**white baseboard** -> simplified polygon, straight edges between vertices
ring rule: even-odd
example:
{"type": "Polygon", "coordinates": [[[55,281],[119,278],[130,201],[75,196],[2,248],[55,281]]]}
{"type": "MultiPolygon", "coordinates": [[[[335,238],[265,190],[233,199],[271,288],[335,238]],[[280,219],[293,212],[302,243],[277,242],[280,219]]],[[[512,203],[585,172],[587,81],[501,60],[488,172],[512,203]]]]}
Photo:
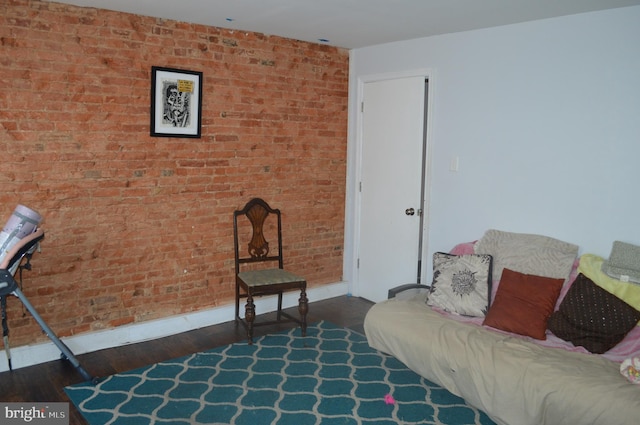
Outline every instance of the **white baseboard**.
{"type": "MultiPolygon", "coordinates": [[[[76,356],[85,353],[147,341],[234,320],[235,312],[235,306],[231,304],[206,310],[139,323],[120,326],[116,328],[70,336],[61,339],[76,356]]],[[[16,347],[11,349],[12,367],[16,369],[60,359],[61,352],[53,342],[49,341],[41,343],[16,347]]],[[[340,282],[307,289],[308,299],[313,302],[348,294],[348,283],[340,282]]],[[[277,297],[265,297],[255,300],[259,314],[275,311],[277,307],[277,297]]],[[[283,307],[289,308],[297,305],[299,294],[291,292],[283,294],[283,307]]],[[[3,349],[0,353],[0,372],[9,371],[6,353],[3,349]]]]}

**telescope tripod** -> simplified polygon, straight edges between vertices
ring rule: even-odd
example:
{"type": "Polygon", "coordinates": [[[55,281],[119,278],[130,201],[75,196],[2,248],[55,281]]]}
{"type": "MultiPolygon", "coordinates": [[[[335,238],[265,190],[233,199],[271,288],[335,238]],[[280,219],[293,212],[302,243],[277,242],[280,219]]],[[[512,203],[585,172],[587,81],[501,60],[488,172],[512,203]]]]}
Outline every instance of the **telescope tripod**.
{"type": "Polygon", "coordinates": [[[0,307],[2,314],[2,322],[4,346],[10,370],[12,370],[11,356],[8,338],[9,332],[7,321],[6,303],[8,295],[14,295],[20,300],[39,325],[44,333],[57,347],[61,352],[61,358],[70,362],[78,371],[85,381],[91,381],[95,383],[98,379],[91,376],[82,366],[71,350],[56,335],[39,314],[21,290],[13,275],[10,270],[11,268],[30,269],[30,265],[29,261],[36,244],[45,236],[43,235],[29,242],[19,254],[18,263],[12,262],[14,267],[9,267],[5,269],[0,269],[0,307]],[[26,255],[27,261],[24,266],[17,265],[26,255]]]}

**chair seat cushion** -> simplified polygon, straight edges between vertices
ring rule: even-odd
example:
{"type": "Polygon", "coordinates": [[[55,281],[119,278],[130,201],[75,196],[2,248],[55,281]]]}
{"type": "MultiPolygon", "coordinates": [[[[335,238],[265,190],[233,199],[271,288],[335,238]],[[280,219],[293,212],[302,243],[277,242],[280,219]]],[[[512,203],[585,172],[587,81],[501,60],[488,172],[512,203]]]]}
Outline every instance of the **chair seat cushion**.
{"type": "Polygon", "coordinates": [[[260,270],[249,271],[245,271],[238,273],[238,277],[247,285],[253,287],[273,284],[277,284],[299,282],[305,282],[304,278],[279,268],[260,270]]]}

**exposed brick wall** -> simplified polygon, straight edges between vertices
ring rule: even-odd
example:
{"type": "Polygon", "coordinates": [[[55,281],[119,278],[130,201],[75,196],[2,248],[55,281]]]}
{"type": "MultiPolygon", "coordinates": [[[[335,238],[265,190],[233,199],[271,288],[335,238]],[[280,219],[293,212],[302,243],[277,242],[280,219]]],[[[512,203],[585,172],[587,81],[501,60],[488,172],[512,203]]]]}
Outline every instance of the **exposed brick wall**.
{"type": "MultiPolygon", "coordinates": [[[[4,223],[18,203],[41,212],[46,236],[31,272],[25,272],[24,292],[50,326],[62,337],[232,303],[234,289],[232,212],[257,195],[283,211],[286,266],[306,276],[311,287],[341,280],[345,195],[348,73],[348,54],[346,50],[276,37],[41,1],[7,0],[0,3],[0,130],[0,220],[4,223]],[[149,137],[150,83],[152,65],[204,72],[202,131],[201,139],[149,137]]],[[[13,296],[8,300],[12,345],[21,345],[47,339],[13,296]]]]}

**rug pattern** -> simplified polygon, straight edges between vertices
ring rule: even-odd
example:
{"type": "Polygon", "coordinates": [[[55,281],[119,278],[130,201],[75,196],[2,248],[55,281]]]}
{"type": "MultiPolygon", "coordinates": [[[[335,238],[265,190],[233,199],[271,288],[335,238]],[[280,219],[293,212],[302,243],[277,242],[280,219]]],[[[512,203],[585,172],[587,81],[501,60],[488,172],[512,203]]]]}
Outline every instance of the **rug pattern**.
{"type": "Polygon", "coordinates": [[[301,337],[299,328],[277,334],[256,338],[254,344],[238,343],[164,362],[106,378],[96,385],[85,383],[65,388],[67,395],[91,425],[199,424],[359,425],[366,424],[494,425],[486,414],[466,404],[464,400],[417,375],[397,360],[370,348],[364,336],[351,330],[338,327],[326,321],[308,326],[307,337],[301,337]]]}

